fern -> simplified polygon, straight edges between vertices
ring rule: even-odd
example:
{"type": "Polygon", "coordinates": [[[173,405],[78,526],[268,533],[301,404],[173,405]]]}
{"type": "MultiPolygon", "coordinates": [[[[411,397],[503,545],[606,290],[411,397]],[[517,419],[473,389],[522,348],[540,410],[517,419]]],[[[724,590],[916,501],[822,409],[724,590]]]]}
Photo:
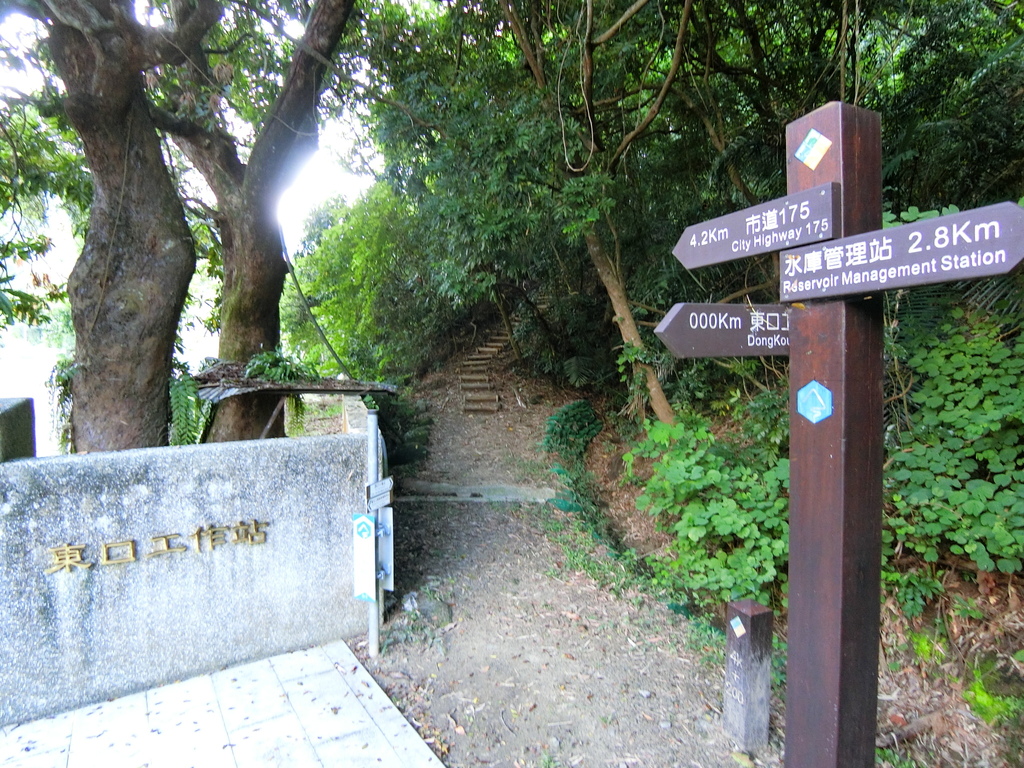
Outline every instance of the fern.
{"type": "Polygon", "coordinates": [[[563,368],[566,377],[570,384],[575,387],[581,387],[595,383],[598,373],[598,365],[594,358],[583,356],[574,356],[564,361],[563,368]]]}
{"type": "Polygon", "coordinates": [[[247,365],[244,374],[246,378],[260,378],[264,380],[278,382],[311,381],[321,378],[315,368],[283,353],[282,349],[278,348],[272,351],[257,354],[252,357],[247,365]]]}
{"type": "Polygon", "coordinates": [[[71,420],[72,408],[72,380],[77,371],[77,366],[70,357],[61,357],[56,364],[47,383],[47,387],[50,391],[51,405],[54,415],[54,424],[60,452],[64,454],[75,453],[71,420]]]}
{"type": "Polygon", "coordinates": [[[211,404],[198,398],[198,385],[191,376],[185,374],[171,379],[169,390],[171,411],[171,421],[169,429],[169,441],[171,445],[187,445],[196,444],[201,441],[211,410],[211,404]]]}

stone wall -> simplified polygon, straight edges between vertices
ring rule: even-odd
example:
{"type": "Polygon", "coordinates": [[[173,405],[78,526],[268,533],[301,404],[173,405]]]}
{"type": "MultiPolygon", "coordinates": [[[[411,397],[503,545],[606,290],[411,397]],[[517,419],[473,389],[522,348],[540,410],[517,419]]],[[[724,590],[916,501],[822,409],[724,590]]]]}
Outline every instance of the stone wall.
{"type": "Polygon", "coordinates": [[[366,631],[366,605],[352,598],[352,512],[365,510],[366,436],[356,435],[270,440],[13,461],[0,465],[0,673],[0,724],[25,721],[234,664],[333,640],[352,637],[366,631]]]}

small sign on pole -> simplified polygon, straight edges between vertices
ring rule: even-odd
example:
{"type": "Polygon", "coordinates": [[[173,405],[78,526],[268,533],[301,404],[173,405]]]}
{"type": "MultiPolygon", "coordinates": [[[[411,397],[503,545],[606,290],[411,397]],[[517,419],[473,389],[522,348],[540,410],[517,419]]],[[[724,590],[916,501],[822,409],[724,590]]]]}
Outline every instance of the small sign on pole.
{"type": "Polygon", "coordinates": [[[387,506],[392,503],[394,482],[393,477],[388,477],[367,485],[367,507],[370,512],[375,512],[387,506]]]}
{"type": "Polygon", "coordinates": [[[679,303],[672,308],[655,330],[656,335],[677,358],[789,355],[789,307],[782,305],[750,305],[679,303]]]}

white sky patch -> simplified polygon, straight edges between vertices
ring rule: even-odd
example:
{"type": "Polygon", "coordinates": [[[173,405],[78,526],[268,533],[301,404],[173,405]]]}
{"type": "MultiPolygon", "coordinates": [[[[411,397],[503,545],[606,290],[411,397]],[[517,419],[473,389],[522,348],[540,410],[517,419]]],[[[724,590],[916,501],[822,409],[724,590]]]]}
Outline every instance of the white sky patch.
{"type": "Polygon", "coordinates": [[[278,217],[289,254],[293,254],[299,247],[305,232],[306,220],[316,207],[332,198],[341,196],[349,203],[355,202],[375,181],[371,176],[354,174],[344,166],[331,150],[321,147],[309,160],[297,176],[292,186],[284,192],[278,206],[278,217]]]}
{"type": "MultiPolygon", "coordinates": [[[[31,52],[45,36],[45,29],[42,24],[19,13],[12,13],[4,18],[0,26],[0,38],[5,46],[17,51],[22,61],[29,61],[31,52]]],[[[18,71],[6,67],[0,68],[0,93],[13,92],[23,95],[29,94],[42,88],[45,81],[42,73],[29,64],[18,71]]]]}
{"type": "Polygon", "coordinates": [[[360,129],[357,117],[350,115],[345,119],[328,122],[321,127],[320,146],[296,177],[291,187],[283,193],[278,206],[278,219],[281,224],[285,241],[289,254],[293,254],[299,247],[305,232],[306,221],[313,210],[331,198],[342,196],[347,203],[352,204],[374,184],[373,167],[367,172],[359,172],[344,159],[356,157],[354,146],[357,138],[352,133],[360,129]]]}

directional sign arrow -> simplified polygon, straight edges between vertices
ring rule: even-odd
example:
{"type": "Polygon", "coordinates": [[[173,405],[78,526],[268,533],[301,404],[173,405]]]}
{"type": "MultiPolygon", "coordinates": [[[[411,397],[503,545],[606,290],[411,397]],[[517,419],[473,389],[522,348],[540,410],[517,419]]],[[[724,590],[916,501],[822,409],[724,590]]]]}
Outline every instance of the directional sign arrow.
{"type": "Polygon", "coordinates": [[[375,511],[390,505],[392,502],[392,492],[389,490],[381,494],[369,497],[367,501],[367,509],[371,512],[375,511]]]}
{"type": "Polygon", "coordinates": [[[367,507],[369,511],[373,512],[388,506],[392,503],[394,482],[393,477],[387,477],[366,486],[367,502],[367,507]]]}
{"type": "Polygon", "coordinates": [[[789,307],[782,305],[747,305],[679,303],[672,308],[655,330],[657,336],[677,358],[789,355],[789,307]]]}
{"type": "Polygon", "coordinates": [[[832,238],[836,230],[833,222],[838,221],[840,201],[839,184],[829,183],[686,228],[672,252],[686,268],[691,269],[832,238]]]}
{"type": "Polygon", "coordinates": [[[388,492],[392,490],[394,486],[394,477],[387,477],[373,483],[367,485],[367,498],[377,496],[388,492]]]}
{"type": "Polygon", "coordinates": [[[1007,202],[807,247],[782,253],[780,298],[786,301],[870,293],[876,291],[994,276],[1008,273],[1024,259],[1024,209],[1013,203],[1007,202]]]}

